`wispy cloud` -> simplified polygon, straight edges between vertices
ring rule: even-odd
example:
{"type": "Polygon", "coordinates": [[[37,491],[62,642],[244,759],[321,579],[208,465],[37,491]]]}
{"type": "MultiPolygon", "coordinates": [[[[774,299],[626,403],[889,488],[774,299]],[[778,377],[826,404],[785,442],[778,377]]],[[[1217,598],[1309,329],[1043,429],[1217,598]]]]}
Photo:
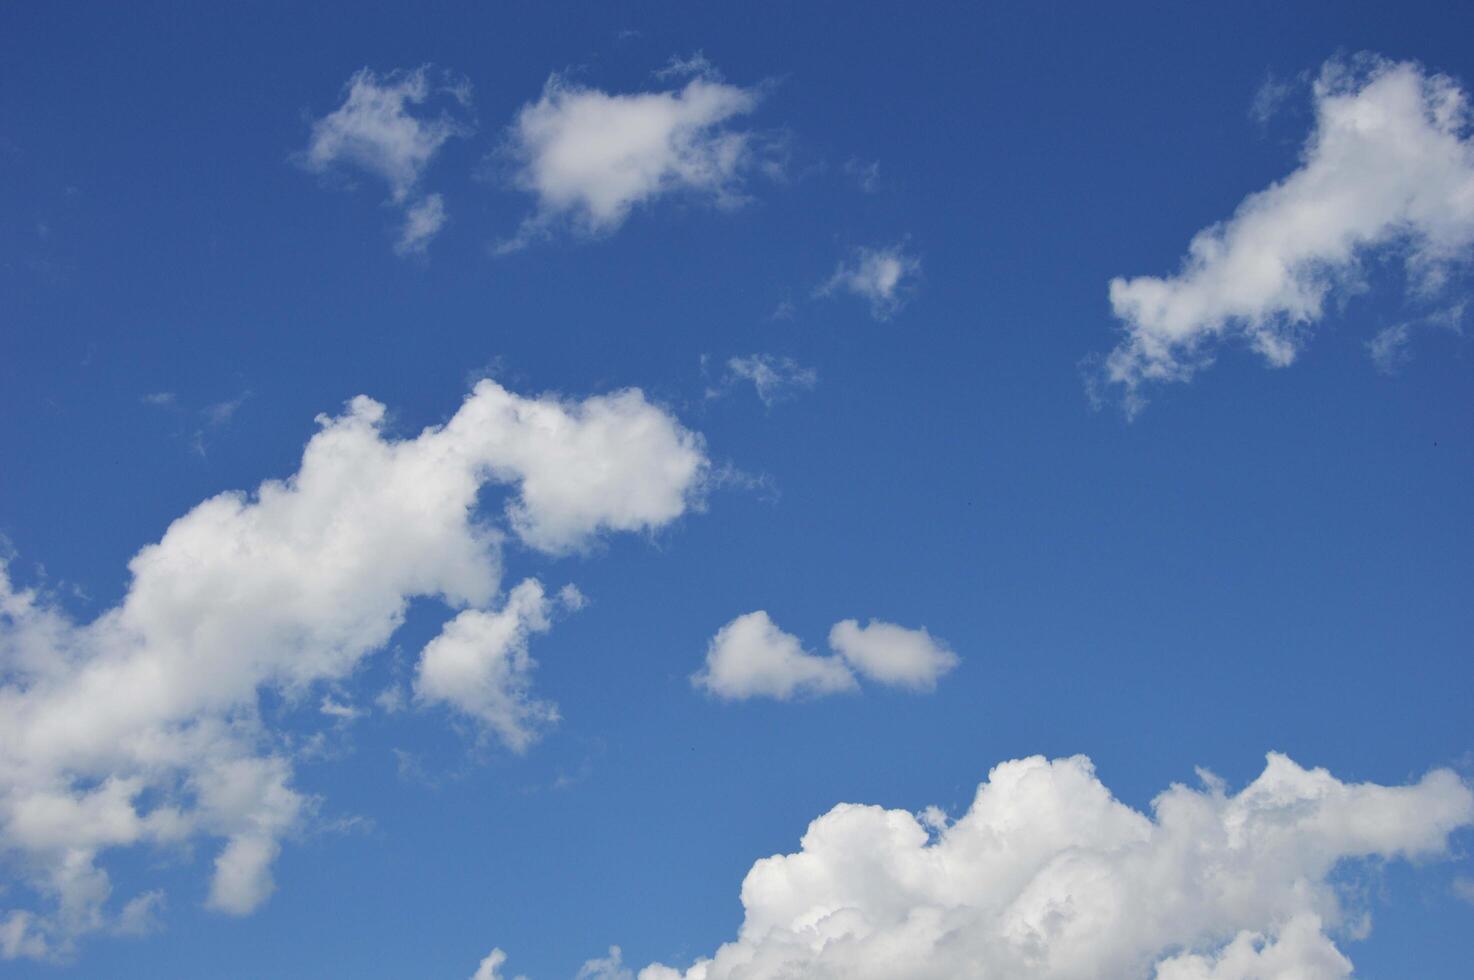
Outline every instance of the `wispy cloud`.
{"type": "Polygon", "coordinates": [[[858,248],[849,259],[839,264],[830,278],[817,288],[815,296],[826,297],[841,293],[848,293],[867,301],[874,319],[887,320],[905,305],[921,272],[921,260],[909,252],[903,242],[884,248],[858,248]]]}
{"type": "Polygon", "coordinates": [[[404,212],[404,224],[395,248],[401,254],[421,254],[447,219],[441,194],[422,195],[419,188],[423,175],[446,142],[474,130],[467,117],[472,100],[469,82],[424,66],[411,71],[399,70],[380,76],[367,67],[354,74],[346,84],[344,103],[313,123],[309,144],[301,160],[307,169],[319,173],[357,171],[379,178],[388,186],[390,203],[404,212]]]}
{"type": "Polygon", "coordinates": [[[817,384],[818,374],[814,369],[801,366],[790,357],[763,353],[755,353],[750,355],[732,357],[727,361],[725,374],[706,393],[708,398],[716,398],[728,394],[738,383],[751,383],[760,400],[768,407],[794,396],[801,391],[811,389],[817,384]]]}

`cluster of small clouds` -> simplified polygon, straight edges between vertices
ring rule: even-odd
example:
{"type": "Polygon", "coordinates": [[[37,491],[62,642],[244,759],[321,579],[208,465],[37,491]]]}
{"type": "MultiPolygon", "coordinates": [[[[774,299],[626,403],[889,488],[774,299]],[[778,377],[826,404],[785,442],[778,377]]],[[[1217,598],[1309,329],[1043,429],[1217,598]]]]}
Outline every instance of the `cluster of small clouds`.
{"type": "MultiPolygon", "coordinates": [[[[749,201],[748,182],[753,175],[783,176],[782,138],[738,124],[760,106],[767,87],[733,85],[701,54],[675,59],[654,75],[659,82],[680,82],[675,87],[624,93],[603,91],[556,72],[548,78],[539,97],[520,107],[486,169],[533,198],[535,207],[514,233],[495,244],[497,254],[513,253],[563,230],[586,239],[612,235],[636,209],[673,196],[731,210],[749,201]]],[[[362,172],[386,182],[390,204],[402,210],[403,222],[395,248],[401,254],[422,254],[449,218],[442,194],[421,191],[422,178],[446,142],[475,132],[469,117],[473,95],[469,81],[423,68],[380,75],[365,67],[350,78],[342,105],[314,122],[302,163],[316,173],[362,172]]],[[[876,319],[885,320],[901,309],[920,271],[920,261],[902,245],[858,249],[815,291],[819,297],[850,293],[865,301],[876,319]]],[[[842,170],[864,194],[879,188],[879,162],[850,159],[842,170]]]]}
{"type": "Polygon", "coordinates": [[[471,106],[471,87],[467,81],[447,76],[437,78],[424,66],[412,71],[397,70],[380,77],[368,67],[350,77],[342,105],[312,124],[310,140],[301,162],[310,170],[321,174],[353,169],[383,180],[389,189],[389,203],[403,211],[404,222],[394,249],[401,254],[421,254],[448,220],[442,195],[420,191],[422,177],[444,145],[453,138],[469,136],[475,129],[465,117],[471,106]],[[431,110],[431,102],[441,103],[439,110],[431,110]]]}
{"type": "Polygon", "coordinates": [[[1262,774],[1236,795],[1206,772],[1201,789],[1175,784],[1155,798],[1150,816],[1114,800],[1086,757],[1017,759],[994,768],[966,812],[954,821],[934,807],[920,813],[841,803],[809,825],[798,852],[757,860],[741,885],[744,920],[737,938],[683,970],[656,963],[638,972],[639,980],[779,980],[783,978],[1035,978],[1051,980],[1344,980],[1353,970],[1331,935],[1361,936],[1370,928],[1370,915],[1356,905],[1359,872],[1371,862],[1399,859],[1424,861],[1449,855],[1449,834],[1474,822],[1474,794],[1454,772],[1439,769],[1406,787],[1343,783],[1322,769],[1307,769],[1272,753],[1262,774]]]}
{"type": "MultiPolygon", "coordinates": [[[[1152,383],[1186,380],[1212,360],[1215,344],[1226,338],[1242,339],[1274,367],[1292,363],[1330,302],[1366,289],[1366,259],[1393,250],[1401,256],[1415,296],[1435,296],[1456,266],[1467,264],[1474,237],[1474,141],[1470,138],[1471,112],[1467,94],[1449,77],[1426,72],[1419,65],[1366,57],[1326,64],[1312,85],[1316,123],[1294,172],[1266,189],[1246,197],[1231,218],[1194,235],[1179,273],[1168,277],[1116,278],[1110,284],[1110,303],[1125,336],[1100,365],[1096,383],[1119,391],[1129,414],[1144,405],[1143,388],[1152,383]]],[[[1370,348],[1378,363],[1395,363],[1407,333],[1395,327],[1370,348]]],[[[1287,94],[1276,87],[1263,98],[1262,112],[1269,113],[1287,94]]]]}
{"type": "MultiPolygon", "coordinates": [[[[607,956],[586,961],[575,974],[575,980],[636,980],[633,971],[624,966],[621,949],[615,945],[609,949],[607,956]]],[[[501,970],[508,957],[502,949],[494,948],[480,963],[470,980],[506,980],[501,970]]],[[[525,976],[519,975],[513,980],[528,980],[525,976]]]]}
{"type": "Polygon", "coordinates": [[[854,620],[843,620],[832,627],[828,640],[834,655],[822,656],[807,652],[798,638],[780,629],[763,610],[739,616],[722,627],[709,643],[704,665],[691,679],[693,685],[725,701],[760,697],[784,700],[858,691],[858,674],[876,683],[918,691],[933,690],[940,678],[958,665],[959,657],[924,629],[910,629],[874,620],[864,627],[854,620]]]}
{"type": "Polygon", "coordinates": [[[360,395],[337,417],[322,416],[294,476],[262,483],[254,493],[225,492],[196,506],[132,559],[126,596],[90,622],[77,622],[48,595],[18,586],[0,564],[0,858],[35,895],[37,907],[0,910],[0,955],[65,958],[85,933],[140,931],[163,899],[145,891],[114,911],[103,852],[128,846],[183,847],[198,838],[220,839],[208,903],[226,914],[248,914],[273,891],[271,869],[284,837],[302,828],[316,801],[293,787],[292,740],[270,730],[258,706],[263,690],[291,705],[320,705],[322,715],[342,724],[361,709],[332,695],[367,655],[386,645],[415,597],[436,597],[456,613],[420,654],[412,685],[416,704],[454,711],[515,752],[524,750],[557,715],[554,705],[531,697],[528,637],[548,629],[553,615],[582,605],[576,588],[549,599],[540,582],[528,578],[501,598],[502,550],[508,536],[549,555],[580,551],[605,532],[654,530],[698,506],[708,468],[702,440],[634,389],[572,402],[549,396],[529,399],[482,380],[448,422],[403,440],[384,435],[385,406],[360,395]],[[510,491],[501,521],[479,517],[478,495],[491,484],[510,491]]]}

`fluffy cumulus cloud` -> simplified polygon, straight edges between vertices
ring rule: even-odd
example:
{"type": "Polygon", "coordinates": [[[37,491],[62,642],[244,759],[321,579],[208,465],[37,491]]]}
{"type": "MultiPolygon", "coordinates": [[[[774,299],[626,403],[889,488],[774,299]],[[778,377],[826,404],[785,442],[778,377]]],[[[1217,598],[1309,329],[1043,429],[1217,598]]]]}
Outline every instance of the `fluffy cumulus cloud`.
{"type": "Polygon", "coordinates": [[[434,76],[428,66],[411,71],[395,71],[381,77],[367,67],[354,74],[347,84],[343,105],[313,123],[309,143],[302,159],[307,168],[319,174],[351,169],[381,179],[388,187],[391,203],[403,211],[404,223],[395,247],[400,254],[422,253],[447,220],[443,198],[438,194],[421,194],[421,178],[447,140],[472,132],[463,115],[470,105],[470,86],[466,81],[434,76]]]}
{"type": "Polygon", "coordinates": [[[924,629],[910,629],[874,620],[862,627],[853,619],[835,623],[829,635],[830,647],[864,676],[881,683],[919,690],[932,690],[940,677],[958,665],[960,659],[947,646],[934,638],[924,629]]]}
{"type": "MultiPolygon", "coordinates": [[[[359,396],[337,417],[322,416],[294,476],[262,483],[253,493],[226,492],[197,505],[130,561],[128,590],[119,603],[89,622],[77,622],[44,594],[18,586],[0,564],[0,863],[33,897],[32,908],[0,906],[0,955],[65,956],[83,933],[136,931],[156,902],[145,893],[116,910],[102,853],[129,845],[178,846],[204,837],[219,840],[208,903],[225,913],[249,913],[272,892],[271,868],[285,837],[300,828],[314,801],[293,786],[293,739],[267,728],[258,702],[263,691],[320,719],[318,704],[335,720],[352,707],[324,696],[393,635],[413,597],[436,597],[457,613],[423,652],[416,676],[417,698],[464,714],[516,751],[525,747],[555,710],[529,696],[528,636],[548,627],[550,601],[537,581],[526,581],[501,598],[501,549],[507,534],[548,553],[580,548],[606,530],[653,530],[672,521],[696,502],[707,466],[700,439],[634,389],[575,402],[523,397],[483,380],[448,422],[402,440],[384,434],[384,406],[359,396]],[[509,497],[502,520],[482,516],[477,497],[490,484],[504,485],[509,497]]],[[[564,590],[559,607],[576,608],[577,590],[564,590]]],[[[11,888],[2,899],[13,906],[22,893],[11,888]]]]}
{"type": "Polygon", "coordinates": [[[818,383],[818,374],[814,369],[803,367],[790,357],[761,353],[732,357],[727,362],[725,373],[716,386],[707,390],[707,398],[720,397],[740,383],[751,383],[760,400],[769,407],[794,395],[800,391],[813,388],[818,383]]]}
{"type": "Polygon", "coordinates": [[[619,228],[634,208],[670,194],[684,193],[728,207],[744,200],[742,187],[749,170],[761,162],[757,135],[732,126],[733,120],[751,113],[759,102],[759,91],[723,82],[703,59],[672,65],[674,74],[693,74],[680,88],[634,93],[609,93],[577,84],[562,76],[552,75],[537,100],[522,107],[509,129],[504,152],[514,163],[513,184],[536,197],[536,210],[515,237],[501,245],[503,252],[519,248],[563,224],[584,235],[602,235],[619,228]]]}
{"type": "Polygon", "coordinates": [[[1036,978],[1050,980],[1335,980],[1349,976],[1351,967],[1331,936],[1365,929],[1364,909],[1356,908],[1355,871],[1369,860],[1431,859],[1448,853],[1450,833],[1474,822],[1474,794],[1452,771],[1436,770],[1410,786],[1351,785],[1272,753],[1262,774],[1237,794],[1206,774],[1201,789],[1176,784],[1158,796],[1147,815],[1115,801],[1086,758],[1028,758],[995,767],[965,814],[952,823],[933,808],[922,814],[842,803],[810,825],[797,853],[764,858],[753,866],[740,889],[745,916],[738,938],[684,970],[657,964],[640,971],[639,980],[777,980],[781,978],[1036,978]]]}
{"type": "Polygon", "coordinates": [[[1244,199],[1230,219],[1202,230],[1192,239],[1180,271],[1169,277],[1117,278],[1110,283],[1110,304],[1122,324],[1123,338],[1101,365],[1102,380],[1124,394],[1128,411],[1141,407],[1143,384],[1185,380],[1211,360],[1214,344],[1226,338],[1240,338],[1275,367],[1291,364],[1331,300],[1364,288],[1364,261],[1374,253],[1392,250],[1402,258],[1416,293],[1436,292],[1454,266],[1467,262],[1474,239],[1474,144],[1469,137],[1471,117],[1467,95],[1454,81],[1411,64],[1366,58],[1326,65],[1313,85],[1316,124],[1302,151],[1299,168],[1275,184],[1244,199]]]}
{"type": "Polygon", "coordinates": [[[721,628],[709,644],[704,667],[692,677],[692,683],[716,696],[731,700],[766,697],[782,700],[856,690],[855,677],[839,658],[818,656],[805,651],[799,639],[776,626],[764,610],[739,616],[721,628]]]}
{"type": "Polygon", "coordinates": [[[826,297],[841,293],[848,293],[863,299],[869,306],[873,317],[878,320],[888,319],[904,306],[921,271],[921,259],[908,252],[903,243],[888,247],[875,249],[860,248],[847,260],[840,262],[832,276],[815,291],[817,296],[826,297]]]}
{"type": "Polygon", "coordinates": [[[709,645],[704,666],[691,678],[694,685],[728,701],[764,697],[785,700],[858,690],[857,673],[879,683],[917,690],[932,690],[939,677],[957,665],[957,655],[923,629],[915,630],[873,620],[863,628],[853,619],[836,624],[828,636],[833,656],[821,656],[805,651],[799,639],[776,626],[764,610],[739,616],[720,629],[709,645]]]}

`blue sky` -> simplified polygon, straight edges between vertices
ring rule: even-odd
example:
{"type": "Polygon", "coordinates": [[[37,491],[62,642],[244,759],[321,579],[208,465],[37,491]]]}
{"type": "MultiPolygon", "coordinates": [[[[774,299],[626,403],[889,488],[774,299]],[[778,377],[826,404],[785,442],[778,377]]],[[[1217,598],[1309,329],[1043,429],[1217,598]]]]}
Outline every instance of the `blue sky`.
{"type": "Polygon", "coordinates": [[[0,963],[15,977],[569,977],[990,976],[1249,977],[1458,977],[1474,955],[1469,639],[1474,633],[1474,436],[1469,259],[1474,256],[1473,11],[1449,4],[1154,5],[545,6],[9,5],[0,15],[0,534],[0,963]]]}

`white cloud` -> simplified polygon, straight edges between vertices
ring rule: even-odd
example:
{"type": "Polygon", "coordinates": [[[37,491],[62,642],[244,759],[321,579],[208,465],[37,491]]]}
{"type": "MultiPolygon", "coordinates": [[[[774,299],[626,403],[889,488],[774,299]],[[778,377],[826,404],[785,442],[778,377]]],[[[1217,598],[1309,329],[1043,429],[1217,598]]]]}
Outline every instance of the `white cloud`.
{"type": "Polygon", "coordinates": [[[508,487],[507,525],[528,546],[554,553],[584,547],[605,530],[649,531],[669,523],[697,503],[707,465],[699,439],[633,389],[577,402],[519,396],[483,380],[446,424],[404,440],[384,437],[384,406],[360,395],[337,417],[322,416],[294,476],[263,482],[254,493],[225,492],[196,506],[132,559],[125,598],[90,622],[78,623],[44,594],[16,587],[0,563],[0,855],[45,910],[0,911],[0,953],[66,957],[80,935],[119,928],[110,911],[111,883],[98,858],[109,849],[143,844],[177,846],[201,837],[222,840],[208,901],[233,915],[255,909],[272,891],[271,868],[283,837],[300,826],[313,803],[292,786],[292,740],[267,729],[257,699],[263,689],[310,711],[392,636],[413,597],[434,597],[460,612],[426,649],[416,681],[423,699],[444,700],[482,720],[514,749],[524,747],[552,710],[527,698],[526,633],[546,627],[541,586],[526,582],[497,610],[504,530],[478,516],[478,495],[488,483],[508,487]],[[450,693],[444,683],[452,673],[468,686],[450,693]]]}
{"type": "Polygon", "coordinates": [[[444,702],[472,717],[497,734],[513,751],[523,752],[536,737],[540,728],[559,719],[555,706],[532,699],[529,694],[533,662],[527,650],[529,635],[549,629],[551,606],[539,581],[528,579],[512,589],[501,611],[466,610],[456,615],[422,651],[414,683],[415,697],[422,703],[444,702]]]}
{"type": "Polygon", "coordinates": [[[852,619],[834,624],[829,635],[829,645],[861,674],[880,683],[920,690],[932,690],[940,677],[957,666],[959,659],[947,646],[934,638],[924,629],[911,629],[873,620],[864,628],[852,619]]]}
{"type": "Polygon", "coordinates": [[[426,196],[406,209],[404,226],[395,247],[397,254],[424,254],[430,241],[446,223],[447,218],[442,195],[435,193],[426,196]]]}
{"type": "Polygon", "coordinates": [[[816,295],[823,297],[846,291],[866,301],[875,319],[883,321],[898,312],[905,303],[921,270],[920,259],[908,253],[902,243],[890,247],[877,249],[859,248],[849,261],[840,263],[831,277],[816,290],[816,295]]]}
{"type": "Polygon", "coordinates": [[[804,368],[790,357],[759,353],[753,355],[732,357],[727,361],[727,374],[716,388],[707,390],[708,397],[719,397],[739,381],[752,382],[760,400],[768,407],[791,396],[800,390],[813,388],[818,380],[817,372],[811,368],[804,368]]]}
{"type": "Polygon", "coordinates": [[[1378,371],[1385,374],[1395,374],[1410,360],[1411,356],[1408,350],[1410,339],[1410,327],[1406,322],[1383,328],[1366,345],[1369,355],[1378,371]]]}
{"type": "Polygon", "coordinates": [[[1349,967],[1328,936],[1364,920],[1348,906],[1359,892],[1346,886],[1365,859],[1426,859],[1446,855],[1450,832],[1474,823],[1474,795],[1452,771],[1436,770],[1408,787],[1348,784],[1273,753],[1256,781],[1232,796],[1210,775],[1201,790],[1175,784],[1157,797],[1149,817],[1114,800],[1084,756],[1050,761],[1037,757],[1004,763],[992,771],[967,812],[949,827],[876,806],[841,804],[809,825],[797,853],[761,859],[748,872],[740,893],[746,915],[737,939],[683,972],[657,963],[640,972],[640,980],[762,980],[782,978],[1035,978],[1051,980],[1339,980],[1349,967]]]}
{"type": "Polygon", "coordinates": [[[1275,367],[1291,364],[1329,300],[1363,289],[1362,261],[1375,250],[1396,247],[1418,292],[1435,291],[1452,263],[1466,261],[1474,235],[1474,144],[1469,140],[1470,111],[1466,95],[1449,77],[1426,73],[1415,64],[1363,58],[1351,64],[1327,64],[1313,85],[1316,124],[1302,152],[1300,166],[1283,180],[1244,199],[1232,217],[1195,234],[1180,271],[1171,277],[1116,278],[1110,284],[1111,309],[1123,323],[1124,337],[1102,364],[1102,381],[1119,387],[1129,412],[1144,404],[1139,388],[1150,382],[1183,381],[1211,360],[1213,344],[1225,338],[1241,338],[1275,367]]]}
{"type": "Polygon", "coordinates": [[[779,629],[764,611],[756,611],[738,617],[721,628],[709,644],[704,668],[692,677],[692,683],[718,697],[731,700],[759,697],[770,697],[782,700],[856,690],[855,677],[839,658],[816,656],[805,651],[797,638],[779,629]]]}
{"type": "Polygon", "coordinates": [[[1423,332],[1431,327],[1462,337],[1462,321],[1466,302],[1459,302],[1450,307],[1422,317],[1389,326],[1381,330],[1365,344],[1369,356],[1378,372],[1389,375],[1398,374],[1412,359],[1411,347],[1414,331],[1423,332]]]}
{"type": "Polygon", "coordinates": [[[590,959],[583,964],[576,975],[575,980],[635,980],[633,972],[624,967],[620,946],[611,946],[605,958],[590,959]]]}
{"type": "Polygon", "coordinates": [[[458,114],[470,106],[470,83],[444,78],[437,84],[426,66],[410,71],[396,70],[382,77],[364,67],[349,79],[343,104],[313,124],[309,144],[303,158],[304,165],[315,173],[330,173],[347,167],[382,179],[388,186],[391,203],[404,210],[405,224],[395,248],[400,254],[421,253],[446,220],[443,198],[438,194],[419,196],[419,184],[424,173],[447,140],[471,133],[471,125],[458,114]],[[427,103],[438,97],[443,106],[432,113],[427,103]]]}
{"type": "Polygon", "coordinates": [[[754,134],[727,126],[733,119],[751,113],[759,102],[759,91],[724,83],[703,62],[678,66],[684,74],[696,69],[696,75],[679,89],[627,94],[609,93],[581,86],[558,75],[551,76],[538,100],[523,106],[509,129],[505,151],[515,162],[514,184],[537,197],[537,209],[514,238],[500,246],[502,252],[520,248],[564,222],[583,235],[611,233],[623,223],[633,208],[669,194],[685,193],[708,199],[720,206],[732,206],[743,201],[742,182],[756,158],[754,134]]]}
{"type": "Polygon", "coordinates": [[[770,697],[782,700],[857,690],[856,672],[878,683],[921,691],[934,689],[938,679],[957,665],[959,657],[924,629],[915,630],[873,620],[863,628],[853,619],[834,624],[828,641],[836,656],[823,657],[805,651],[798,638],[779,629],[764,610],[740,616],[720,629],[709,645],[704,667],[691,678],[694,685],[727,700],[770,697]]]}
{"type": "MultiPolygon", "coordinates": [[[[494,948],[487,956],[483,958],[470,980],[504,980],[501,969],[507,958],[507,954],[499,948],[494,948]]],[[[519,975],[515,980],[526,980],[526,978],[519,975]]]]}

